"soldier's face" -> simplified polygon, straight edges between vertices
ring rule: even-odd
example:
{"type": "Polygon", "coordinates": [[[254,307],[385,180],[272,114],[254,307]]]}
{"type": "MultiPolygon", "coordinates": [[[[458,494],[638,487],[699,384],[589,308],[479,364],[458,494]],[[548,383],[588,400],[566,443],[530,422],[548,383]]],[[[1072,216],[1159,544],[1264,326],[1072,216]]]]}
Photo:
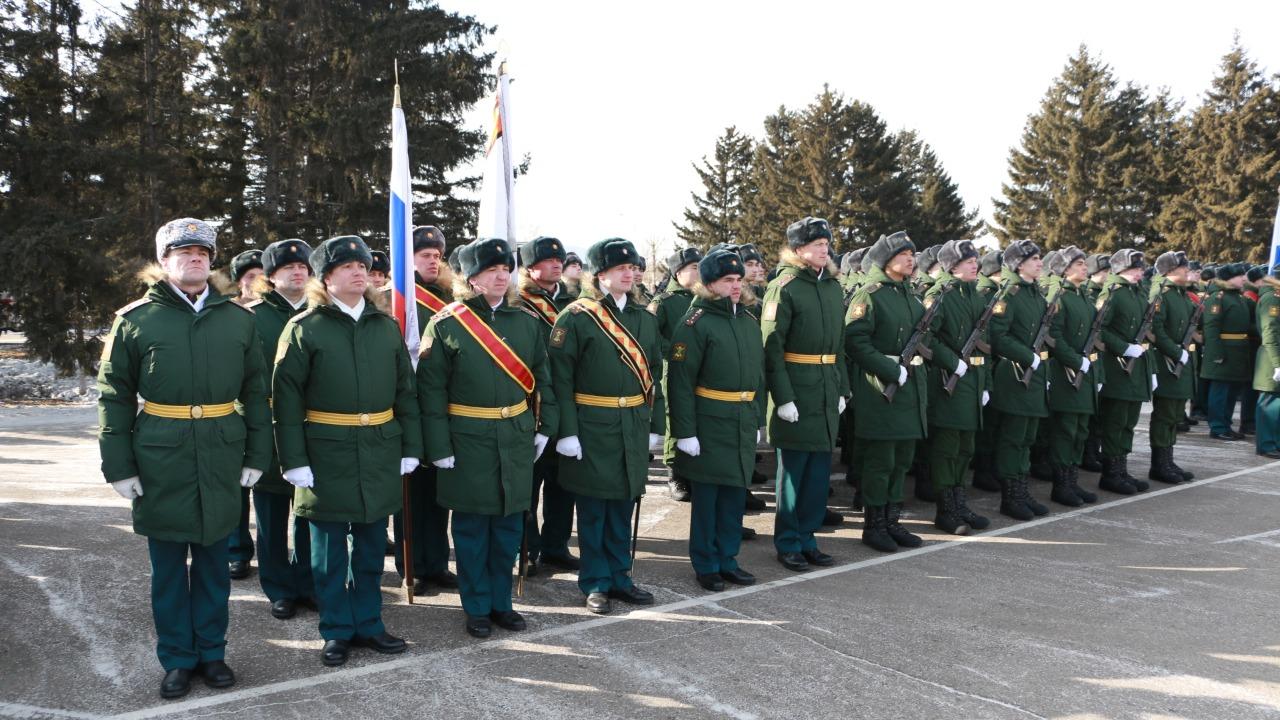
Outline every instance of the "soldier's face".
{"type": "Polygon", "coordinates": [[[697,282],[699,276],[699,272],[697,263],[689,263],[683,267],[677,272],[676,277],[677,281],[681,287],[690,288],[697,282]]]}
{"type": "Polygon", "coordinates": [[[630,264],[623,264],[612,267],[596,276],[602,289],[611,294],[625,294],[631,290],[639,273],[638,265],[630,264]]]}
{"type": "Polygon", "coordinates": [[[830,243],[828,239],[824,238],[819,238],[799,247],[797,253],[805,263],[815,270],[820,270],[825,267],[829,259],[830,247],[830,243]]]}
{"type": "Polygon", "coordinates": [[[1190,270],[1187,273],[1187,280],[1188,284],[1193,283],[1197,283],[1201,280],[1200,271],[1190,270]]]}
{"type": "Polygon", "coordinates": [[[562,275],[565,278],[573,280],[579,279],[582,273],[582,266],[576,262],[563,268],[562,275]]]}
{"type": "Polygon", "coordinates": [[[1136,283],[1141,280],[1143,272],[1141,268],[1129,268],[1119,273],[1120,276],[1123,277],[1131,283],[1136,283]]]}
{"type": "Polygon", "coordinates": [[[247,295],[252,294],[254,285],[258,279],[264,275],[264,271],[260,268],[251,268],[242,275],[238,283],[240,290],[243,295],[247,295]]]}
{"type": "Polygon", "coordinates": [[[510,282],[510,269],[505,265],[494,265],[469,278],[469,282],[476,291],[483,296],[492,305],[496,304],[502,300],[506,293],[510,282]]]}
{"type": "Polygon", "coordinates": [[[1229,285],[1233,288],[1238,290],[1243,288],[1245,281],[1246,277],[1243,275],[1239,275],[1234,277],[1227,281],[1229,285]]]}
{"type": "Polygon", "coordinates": [[[1018,273],[1024,280],[1033,280],[1037,279],[1041,276],[1043,268],[1043,260],[1038,254],[1024,260],[1019,266],[1018,273]]]}
{"type": "Polygon", "coordinates": [[[551,284],[559,281],[564,273],[562,261],[556,258],[550,258],[538,262],[528,268],[530,276],[534,281],[542,283],[551,284]]]}
{"type": "Polygon", "coordinates": [[[1167,272],[1166,278],[1170,281],[1179,286],[1184,286],[1188,284],[1189,280],[1189,272],[1186,266],[1176,268],[1168,273],[1167,272]]]}
{"type": "Polygon", "coordinates": [[[1075,284],[1079,284],[1085,281],[1088,276],[1087,267],[1086,263],[1084,259],[1077,259],[1068,266],[1064,273],[1064,278],[1069,282],[1075,284]]]}
{"type": "Polygon", "coordinates": [[[909,250],[904,250],[891,258],[886,265],[885,269],[892,279],[899,280],[903,278],[909,277],[913,274],[915,267],[915,260],[913,251],[909,250]]]}
{"type": "Polygon", "coordinates": [[[746,275],[745,279],[747,282],[758,283],[765,278],[766,272],[763,263],[757,260],[748,260],[744,262],[746,270],[746,275]]]}
{"type": "Polygon", "coordinates": [[[388,276],[387,274],[379,270],[369,270],[368,277],[369,281],[374,288],[382,288],[386,283],[388,276]]]}
{"type": "Polygon", "coordinates": [[[743,275],[729,274],[707,285],[707,289],[712,293],[721,297],[726,297],[730,299],[732,303],[736,304],[740,301],[742,290],[743,275]]]}
{"type": "Polygon", "coordinates": [[[348,305],[353,304],[346,299],[350,297],[353,301],[363,294],[368,286],[368,269],[365,264],[359,261],[351,261],[337,266],[331,269],[325,278],[326,287],[329,293],[343,300],[348,305]]]}
{"type": "Polygon", "coordinates": [[[207,282],[210,272],[210,254],[206,248],[195,246],[184,247],[171,249],[164,257],[163,267],[170,279],[180,286],[186,285],[201,286],[207,282]]]}
{"type": "Polygon", "coordinates": [[[272,282],[277,290],[285,294],[296,295],[303,291],[307,281],[310,277],[310,266],[306,263],[298,261],[286,264],[275,269],[271,277],[272,282]]]}
{"type": "Polygon", "coordinates": [[[953,267],[952,273],[958,280],[968,282],[975,280],[978,273],[978,258],[967,258],[953,267]]]}
{"type": "Polygon", "coordinates": [[[419,275],[421,275],[424,281],[428,283],[434,283],[438,277],[441,258],[441,252],[435,248],[424,248],[414,253],[414,266],[419,275]]]}

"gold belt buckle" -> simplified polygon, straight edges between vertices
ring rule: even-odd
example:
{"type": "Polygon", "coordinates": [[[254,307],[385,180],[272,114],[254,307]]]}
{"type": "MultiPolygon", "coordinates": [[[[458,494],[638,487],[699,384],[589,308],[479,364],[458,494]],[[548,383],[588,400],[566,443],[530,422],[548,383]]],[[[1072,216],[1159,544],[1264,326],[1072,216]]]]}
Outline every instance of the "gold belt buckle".
{"type": "Polygon", "coordinates": [[[628,400],[624,397],[619,397],[617,400],[618,408],[625,408],[628,400]]]}
{"type": "Polygon", "coordinates": [[[1141,345],[1141,346],[1144,350],[1148,350],[1150,347],[1149,343],[1145,342],[1144,341],[1141,345]]]}
{"type": "Polygon", "coordinates": [[[511,407],[502,407],[499,414],[504,419],[510,417],[511,407]]]}
{"type": "Polygon", "coordinates": [[[370,417],[369,413],[361,413],[359,416],[359,420],[360,426],[368,426],[370,422],[370,417]]]}
{"type": "Polygon", "coordinates": [[[1189,346],[1188,351],[1191,352],[1195,352],[1196,348],[1196,347],[1195,343],[1190,343],[1189,346]]]}
{"type": "Polygon", "coordinates": [[[190,417],[194,419],[199,419],[203,417],[204,411],[202,405],[195,405],[190,408],[190,417]]]}
{"type": "Polygon", "coordinates": [[[1096,362],[1098,358],[1098,352],[1094,352],[1089,355],[1089,358],[1090,362],[1096,362]]]}
{"type": "Polygon", "coordinates": [[[1043,360],[1048,360],[1049,358],[1049,352],[1047,351],[1041,351],[1039,354],[1040,359],[1043,360]]]}

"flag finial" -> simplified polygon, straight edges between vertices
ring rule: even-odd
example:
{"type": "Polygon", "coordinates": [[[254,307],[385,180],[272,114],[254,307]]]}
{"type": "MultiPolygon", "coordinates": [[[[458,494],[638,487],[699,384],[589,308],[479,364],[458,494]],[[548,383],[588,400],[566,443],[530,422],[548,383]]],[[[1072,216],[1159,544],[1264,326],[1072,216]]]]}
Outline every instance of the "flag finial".
{"type": "Polygon", "coordinates": [[[393,59],[393,68],[395,81],[394,88],[394,94],[393,107],[398,108],[401,106],[400,99],[400,91],[398,77],[398,59],[393,59]]]}

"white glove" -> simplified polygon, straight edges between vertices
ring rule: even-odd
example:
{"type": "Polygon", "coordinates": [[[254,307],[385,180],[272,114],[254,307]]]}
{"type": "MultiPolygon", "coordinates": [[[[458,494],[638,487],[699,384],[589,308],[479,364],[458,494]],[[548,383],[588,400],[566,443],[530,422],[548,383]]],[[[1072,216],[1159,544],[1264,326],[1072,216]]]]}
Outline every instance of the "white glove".
{"type": "Polygon", "coordinates": [[[908,374],[906,367],[899,366],[899,370],[900,370],[897,384],[900,386],[904,386],[907,382],[908,374]]]}
{"type": "Polygon", "coordinates": [[[263,471],[247,467],[242,467],[240,481],[240,485],[245,488],[252,488],[263,475],[263,471]]]}
{"type": "MultiPolygon", "coordinates": [[[[765,428],[762,427],[757,430],[757,441],[756,439],[757,446],[763,442],[765,433],[765,428]]],[[[1276,371],[1280,373],[1280,370],[1276,371]]]]}
{"type": "Polygon", "coordinates": [[[696,457],[700,455],[700,444],[697,436],[687,438],[677,439],[676,446],[678,450],[692,457],[696,457]]]}
{"type": "Polygon", "coordinates": [[[444,458],[432,461],[432,463],[436,468],[443,469],[454,469],[456,462],[456,456],[449,456],[444,458]]]}
{"type": "Polygon", "coordinates": [[[419,467],[420,463],[419,458],[402,458],[400,462],[400,471],[401,475],[410,474],[419,467]]]}
{"type": "Polygon", "coordinates": [[[1096,383],[1096,392],[1100,392],[1103,388],[1103,384],[1102,383],[1098,383],[1097,385],[1096,383]]]}
{"type": "Polygon", "coordinates": [[[776,413],[780,420],[792,423],[799,421],[798,409],[794,402],[789,402],[777,408],[776,413]]]}
{"type": "Polygon", "coordinates": [[[1087,356],[1082,358],[1081,366],[1079,372],[1083,374],[1088,372],[1091,366],[1091,362],[1087,356]]]}
{"type": "Polygon", "coordinates": [[[568,437],[559,439],[556,445],[556,452],[567,457],[571,457],[582,460],[582,449],[577,435],[568,437]]]}
{"type": "Polygon", "coordinates": [[[1151,377],[1151,389],[1154,393],[1158,386],[1158,382],[1157,377],[1154,373],[1151,377]]]}
{"type": "Polygon", "coordinates": [[[1272,382],[1280,382],[1280,366],[1273,371],[1272,382]]]}
{"type": "Polygon", "coordinates": [[[981,406],[984,407],[989,403],[990,399],[990,395],[989,391],[984,390],[982,394],[981,402],[981,406]]]}
{"type": "Polygon", "coordinates": [[[540,433],[535,433],[534,440],[534,447],[535,451],[534,460],[536,462],[544,452],[549,439],[548,437],[540,433]]]}
{"type": "Polygon", "coordinates": [[[838,404],[838,414],[843,414],[847,406],[847,401],[843,396],[839,396],[837,406],[838,404]]]}
{"type": "Polygon", "coordinates": [[[649,441],[649,452],[660,452],[663,448],[663,436],[653,433],[649,433],[648,439],[649,441]]]}
{"type": "Polygon", "coordinates": [[[967,373],[968,365],[962,360],[958,360],[956,370],[955,368],[954,374],[959,377],[963,377],[967,373]]]}
{"type": "Polygon", "coordinates": [[[1038,355],[1033,355],[1033,360],[1031,366],[1032,372],[1039,368],[1040,363],[1040,359],[1038,355]]]}
{"type": "Polygon", "coordinates": [[[1188,364],[1189,360],[1189,354],[1186,350],[1182,350],[1179,362],[1182,366],[1188,364]]]}
{"type": "Polygon", "coordinates": [[[1123,356],[1129,358],[1139,358],[1144,352],[1143,348],[1139,345],[1135,344],[1130,344],[1123,353],[1123,356]]]}
{"type": "Polygon", "coordinates": [[[111,484],[114,490],[122,497],[128,500],[132,500],[143,495],[143,490],[142,485],[138,476],[134,476],[123,480],[112,482],[111,484]]]}
{"type": "Polygon", "coordinates": [[[314,477],[310,466],[302,466],[288,470],[283,473],[284,480],[294,486],[300,488],[310,488],[314,486],[314,477]]]}

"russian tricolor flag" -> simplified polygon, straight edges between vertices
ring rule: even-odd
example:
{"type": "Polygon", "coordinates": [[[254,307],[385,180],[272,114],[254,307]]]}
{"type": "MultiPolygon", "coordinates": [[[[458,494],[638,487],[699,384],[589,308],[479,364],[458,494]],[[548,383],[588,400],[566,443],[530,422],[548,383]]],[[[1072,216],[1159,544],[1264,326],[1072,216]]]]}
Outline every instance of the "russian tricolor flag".
{"type": "Polygon", "coordinates": [[[415,271],[413,263],[412,216],[412,202],[406,122],[400,103],[399,87],[397,82],[392,113],[392,164],[390,184],[389,230],[392,283],[392,304],[393,314],[402,331],[410,357],[416,368],[422,328],[418,328],[417,313],[414,303],[415,271]]]}

